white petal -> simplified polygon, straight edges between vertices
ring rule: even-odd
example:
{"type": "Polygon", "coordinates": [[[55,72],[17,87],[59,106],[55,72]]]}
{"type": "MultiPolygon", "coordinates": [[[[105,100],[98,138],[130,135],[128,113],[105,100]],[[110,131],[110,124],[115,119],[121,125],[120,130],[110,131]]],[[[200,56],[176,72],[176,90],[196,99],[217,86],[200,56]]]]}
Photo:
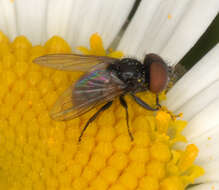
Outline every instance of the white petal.
{"type": "Polygon", "coordinates": [[[167,60],[171,60],[173,64],[175,64],[185,55],[187,51],[193,47],[196,42],[205,31],[209,25],[213,20],[216,16],[219,10],[219,1],[217,0],[206,0],[208,1],[192,0],[189,4],[185,13],[182,20],[180,22],[176,29],[169,40],[168,43],[165,48],[161,53],[161,56],[167,59],[167,60]]]}
{"type": "Polygon", "coordinates": [[[47,22],[46,26],[47,32],[47,39],[55,35],[58,35],[66,39],[67,32],[69,25],[70,14],[71,14],[75,1],[73,0],[64,0],[66,1],[60,0],[50,0],[48,5],[47,14],[47,22]]]}
{"type": "Polygon", "coordinates": [[[210,183],[202,184],[192,187],[188,188],[188,190],[219,190],[219,183],[215,182],[210,183]]]}
{"type": "Polygon", "coordinates": [[[186,7],[188,0],[176,2],[175,4],[173,0],[160,1],[162,0],[154,0],[152,1],[146,0],[141,2],[140,6],[139,6],[135,15],[125,33],[118,48],[125,52],[126,54],[131,55],[135,55],[139,57],[143,56],[146,53],[152,52],[155,53],[159,53],[164,46],[165,46],[166,42],[174,29],[183,12],[186,7]],[[168,15],[173,15],[173,19],[168,19],[168,15]]]}
{"type": "Polygon", "coordinates": [[[219,79],[219,69],[218,65],[219,61],[219,44],[218,44],[188,72],[178,81],[168,93],[167,96],[167,100],[165,103],[166,105],[169,109],[174,111],[178,109],[184,104],[197,94],[201,92],[201,90],[209,86],[218,79],[219,79]]]}
{"type": "Polygon", "coordinates": [[[198,137],[203,134],[207,132],[207,131],[219,126],[219,98],[217,99],[216,99],[212,102],[199,113],[192,118],[188,124],[188,126],[184,129],[183,133],[189,141],[194,138],[198,137]]]}
{"type": "Polygon", "coordinates": [[[201,165],[204,169],[205,170],[205,174],[202,176],[196,179],[196,183],[204,183],[218,181],[219,183],[219,159],[218,159],[214,161],[209,161],[209,162],[202,165],[201,165]]]}
{"type": "Polygon", "coordinates": [[[195,0],[191,1],[187,0],[181,1],[167,0],[163,1],[159,0],[154,0],[152,1],[146,0],[141,2],[140,6],[138,9],[127,30],[124,35],[118,48],[124,52],[129,55],[135,55],[140,58],[147,53],[151,52],[160,54],[166,59],[172,63],[170,64],[175,64],[178,60],[182,58],[185,53],[191,48],[200,36],[206,29],[217,13],[218,11],[218,0],[203,1],[195,0]]]}
{"type": "Polygon", "coordinates": [[[1,1],[0,3],[0,15],[1,13],[0,20],[0,27],[1,31],[5,33],[6,35],[8,32],[6,25],[6,22],[5,22],[3,10],[4,10],[2,6],[1,5],[1,1]]]}
{"type": "Polygon", "coordinates": [[[105,47],[108,47],[118,33],[125,21],[133,5],[134,0],[126,0],[108,1],[96,0],[88,1],[75,0],[73,4],[73,8],[71,12],[70,19],[67,37],[68,41],[74,46],[89,46],[89,37],[94,33],[98,32],[102,36],[105,47]]]}
{"type": "Polygon", "coordinates": [[[183,113],[183,119],[187,120],[187,121],[189,120],[195,115],[199,112],[211,102],[218,97],[219,97],[219,80],[218,80],[214,82],[210,85],[210,86],[204,89],[199,93],[194,96],[190,99],[178,109],[175,111],[178,113],[183,113]]]}
{"type": "MultiPolygon", "coordinates": [[[[199,149],[199,153],[198,157],[196,161],[197,164],[205,167],[205,165],[210,163],[213,162],[219,161],[219,148],[218,150],[219,144],[219,137],[218,139],[219,133],[219,122],[218,124],[205,131],[202,135],[192,138],[193,139],[189,138],[189,143],[192,143],[196,145],[199,149]]],[[[214,172],[216,173],[219,172],[219,170],[218,170],[214,172]]],[[[206,168],[208,167],[207,165],[206,168]]],[[[202,127],[201,125],[200,127],[202,127]]],[[[219,165],[219,162],[218,163],[219,165]]],[[[219,176],[219,173],[218,174],[219,176]]],[[[218,179],[219,181],[219,178],[218,179]]]]}
{"type": "Polygon", "coordinates": [[[42,42],[45,38],[45,18],[47,6],[48,1],[42,0],[16,0],[15,3],[17,24],[18,28],[18,34],[27,36],[30,41],[34,44],[38,44],[42,42]]]}
{"type": "Polygon", "coordinates": [[[1,2],[0,0],[0,15],[1,13],[0,20],[0,28],[6,35],[10,37],[11,40],[14,39],[17,34],[16,20],[15,17],[15,10],[14,3],[11,1],[6,0],[2,0],[1,2]]]}

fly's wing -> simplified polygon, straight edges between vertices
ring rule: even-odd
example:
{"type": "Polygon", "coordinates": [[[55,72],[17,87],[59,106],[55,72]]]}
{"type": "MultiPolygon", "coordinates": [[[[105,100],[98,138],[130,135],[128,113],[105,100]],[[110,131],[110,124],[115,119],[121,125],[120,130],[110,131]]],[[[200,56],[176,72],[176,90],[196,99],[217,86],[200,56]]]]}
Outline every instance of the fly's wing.
{"type": "Polygon", "coordinates": [[[67,120],[72,119],[81,115],[90,110],[99,104],[113,100],[116,97],[123,94],[126,85],[112,73],[106,69],[106,64],[101,64],[96,66],[94,70],[84,74],[80,79],[64,92],[62,96],[58,100],[52,109],[51,113],[51,117],[56,120],[67,120]]]}
{"type": "Polygon", "coordinates": [[[32,61],[35,63],[52,68],[59,70],[72,71],[84,71],[84,72],[88,71],[94,66],[101,63],[112,63],[118,60],[119,59],[102,56],[85,55],[71,54],[49,54],[37,58],[32,61]]]}

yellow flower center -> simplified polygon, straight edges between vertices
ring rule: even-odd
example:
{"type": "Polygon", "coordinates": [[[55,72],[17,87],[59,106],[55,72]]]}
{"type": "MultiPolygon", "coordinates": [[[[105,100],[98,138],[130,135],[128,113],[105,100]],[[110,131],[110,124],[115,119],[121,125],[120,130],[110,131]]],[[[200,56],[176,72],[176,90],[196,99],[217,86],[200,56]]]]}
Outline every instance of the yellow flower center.
{"type": "MultiPolygon", "coordinates": [[[[0,189],[46,189],[103,190],[107,189],[114,190],[184,190],[188,184],[193,183],[195,179],[204,173],[202,168],[193,164],[198,152],[197,147],[192,144],[187,146],[186,150],[177,150],[172,147],[177,142],[187,140],[180,134],[186,125],[185,121],[179,120],[164,107],[156,113],[141,108],[127,96],[128,107],[131,129],[135,141],[130,141],[127,131],[124,109],[119,105],[119,101],[115,100],[112,107],[103,113],[88,128],[79,145],[77,140],[84,125],[97,108],[79,117],[67,122],[58,122],[50,119],[48,112],[61,93],[83,73],[59,71],[33,64],[32,60],[39,56],[50,53],[71,53],[71,48],[61,37],[54,37],[47,41],[44,46],[33,46],[25,37],[19,36],[11,43],[4,34],[0,32],[0,110],[0,189]]],[[[82,53],[95,55],[110,56],[119,58],[123,56],[122,52],[110,50],[106,52],[103,47],[102,41],[98,34],[93,34],[90,40],[90,49],[83,47],[78,48],[82,53]]],[[[149,92],[139,93],[141,98],[153,106],[155,105],[155,95],[149,92]]],[[[160,96],[161,101],[166,96],[163,92],[160,96]]]]}

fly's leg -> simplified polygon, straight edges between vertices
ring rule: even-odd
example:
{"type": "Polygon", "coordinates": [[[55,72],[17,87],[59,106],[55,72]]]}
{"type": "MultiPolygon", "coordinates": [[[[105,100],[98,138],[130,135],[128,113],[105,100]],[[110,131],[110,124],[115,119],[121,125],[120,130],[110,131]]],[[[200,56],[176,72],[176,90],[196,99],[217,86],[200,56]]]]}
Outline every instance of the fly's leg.
{"type": "MultiPolygon", "coordinates": [[[[138,97],[133,94],[131,94],[131,95],[136,102],[138,104],[144,108],[151,111],[156,111],[160,108],[153,108],[145,102],[138,97]]],[[[159,98],[155,98],[158,100],[156,100],[159,106],[159,98]]]]}
{"type": "Polygon", "coordinates": [[[81,132],[80,136],[79,137],[78,142],[80,142],[85,131],[91,122],[93,122],[97,117],[100,113],[106,110],[111,106],[113,101],[111,101],[107,103],[100,108],[93,116],[89,119],[81,132]]]}
{"type": "Polygon", "coordinates": [[[161,106],[159,102],[159,95],[157,93],[156,98],[156,104],[159,110],[161,107],[161,106]]]}
{"type": "Polygon", "coordinates": [[[128,107],[128,106],[124,98],[124,96],[120,96],[120,102],[121,104],[124,108],[126,112],[126,119],[127,125],[128,133],[130,137],[131,141],[133,141],[133,139],[134,139],[132,134],[130,130],[129,122],[128,107]]]}

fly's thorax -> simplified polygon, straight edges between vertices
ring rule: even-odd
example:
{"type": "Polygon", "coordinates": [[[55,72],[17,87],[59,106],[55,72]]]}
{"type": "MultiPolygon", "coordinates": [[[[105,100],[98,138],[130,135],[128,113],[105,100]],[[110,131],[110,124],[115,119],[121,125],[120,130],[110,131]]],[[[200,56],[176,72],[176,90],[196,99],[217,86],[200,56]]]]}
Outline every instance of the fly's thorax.
{"type": "Polygon", "coordinates": [[[108,69],[111,69],[123,83],[127,86],[127,90],[130,91],[134,92],[137,91],[144,91],[147,89],[147,85],[145,79],[145,72],[144,67],[142,63],[135,59],[128,58],[124,58],[108,67],[108,69]]]}

